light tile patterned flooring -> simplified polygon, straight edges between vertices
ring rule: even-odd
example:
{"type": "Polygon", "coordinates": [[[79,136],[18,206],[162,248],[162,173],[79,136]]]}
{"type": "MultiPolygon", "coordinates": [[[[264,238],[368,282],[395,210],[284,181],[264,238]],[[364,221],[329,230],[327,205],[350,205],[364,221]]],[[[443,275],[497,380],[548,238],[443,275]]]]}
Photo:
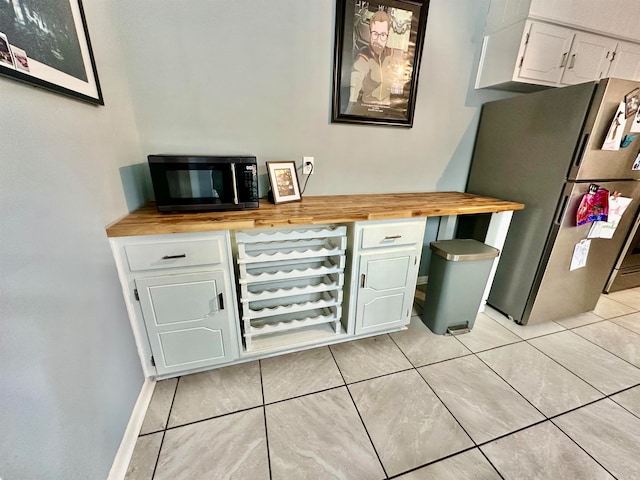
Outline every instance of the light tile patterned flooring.
{"type": "Polygon", "coordinates": [[[471,332],[456,337],[433,335],[416,316],[407,330],[161,381],[157,384],[127,474],[127,480],[234,479],[250,480],[349,479],[360,480],[394,478],[401,480],[436,479],[640,479],[640,288],[602,296],[594,312],[555,322],[529,326],[515,325],[490,308],[479,316],[471,332]]]}

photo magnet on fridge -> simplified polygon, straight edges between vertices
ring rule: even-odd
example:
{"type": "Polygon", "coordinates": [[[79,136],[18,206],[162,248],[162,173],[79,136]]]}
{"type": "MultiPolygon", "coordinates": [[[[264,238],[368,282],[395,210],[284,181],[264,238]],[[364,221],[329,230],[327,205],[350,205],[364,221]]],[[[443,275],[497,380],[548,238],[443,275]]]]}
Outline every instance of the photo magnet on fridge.
{"type": "Polygon", "coordinates": [[[602,150],[619,150],[622,137],[626,122],[625,112],[626,104],[624,101],[620,102],[619,106],[615,113],[611,124],[602,147],[602,150]]]}
{"type": "Polygon", "coordinates": [[[630,132],[635,133],[636,133],[640,132],[640,111],[639,109],[636,113],[635,117],[633,120],[630,130],[630,132]]]}

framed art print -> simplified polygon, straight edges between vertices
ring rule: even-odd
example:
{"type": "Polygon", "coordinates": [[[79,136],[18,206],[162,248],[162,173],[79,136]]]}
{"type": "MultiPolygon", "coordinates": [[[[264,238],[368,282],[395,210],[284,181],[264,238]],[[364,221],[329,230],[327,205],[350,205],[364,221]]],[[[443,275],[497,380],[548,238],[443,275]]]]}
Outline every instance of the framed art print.
{"type": "Polygon", "coordinates": [[[0,2],[0,74],[40,87],[99,105],[104,105],[96,68],[81,0],[6,0],[0,2]]]}
{"type": "Polygon", "coordinates": [[[418,76],[426,25],[429,0],[337,0],[333,82],[332,123],[360,123],[411,127],[413,123],[418,76]]]}
{"type": "Polygon", "coordinates": [[[301,200],[301,194],[297,175],[295,162],[291,161],[283,161],[279,162],[267,162],[266,164],[274,202],[276,204],[301,200]]]}

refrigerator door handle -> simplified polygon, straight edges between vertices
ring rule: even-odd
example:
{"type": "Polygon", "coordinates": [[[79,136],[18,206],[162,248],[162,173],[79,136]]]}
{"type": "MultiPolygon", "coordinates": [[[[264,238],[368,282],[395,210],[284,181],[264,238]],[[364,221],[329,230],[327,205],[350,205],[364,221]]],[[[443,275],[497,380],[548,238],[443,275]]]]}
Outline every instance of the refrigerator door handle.
{"type": "Polygon", "coordinates": [[[555,223],[560,226],[564,217],[566,210],[567,205],[570,197],[569,195],[565,195],[562,201],[559,205],[560,209],[557,213],[555,217],[555,223]]]}
{"type": "Polygon", "coordinates": [[[585,133],[582,138],[581,144],[574,161],[574,167],[579,168],[585,152],[589,139],[590,135],[589,133],[585,133]]]}

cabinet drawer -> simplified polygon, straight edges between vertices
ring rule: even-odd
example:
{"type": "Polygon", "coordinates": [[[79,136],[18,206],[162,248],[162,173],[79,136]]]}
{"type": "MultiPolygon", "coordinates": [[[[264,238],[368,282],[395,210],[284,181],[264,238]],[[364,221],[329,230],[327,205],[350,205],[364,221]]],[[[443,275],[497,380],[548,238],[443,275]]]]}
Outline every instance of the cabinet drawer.
{"type": "Polygon", "coordinates": [[[216,264],[221,263],[222,256],[221,251],[221,239],[217,238],[199,240],[143,244],[125,245],[125,251],[130,271],[148,270],[216,264]]]}
{"type": "Polygon", "coordinates": [[[422,244],[423,240],[423,222],[413,222],[409,223],[393,223],[365,226],[362,229],[361,249],[405,245],[422,244]]]}

